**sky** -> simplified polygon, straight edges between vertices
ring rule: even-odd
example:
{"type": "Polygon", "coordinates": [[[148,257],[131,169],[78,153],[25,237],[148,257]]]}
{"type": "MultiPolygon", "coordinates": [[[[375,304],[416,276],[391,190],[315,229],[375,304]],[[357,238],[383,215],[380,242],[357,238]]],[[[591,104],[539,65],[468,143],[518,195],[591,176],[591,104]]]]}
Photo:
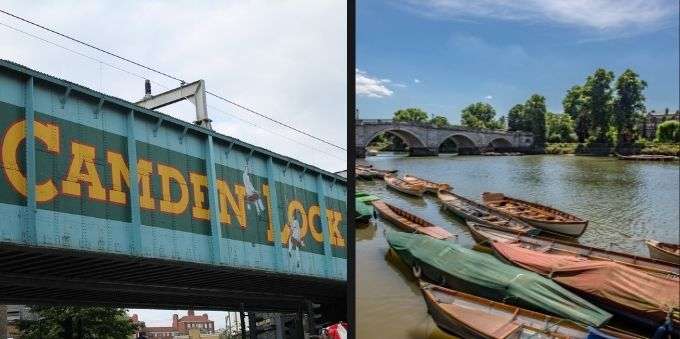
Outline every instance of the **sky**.
{"type": "Polygon", "coordinates": [[[524,102],[534,93],[545,96],[548,110],[557,113],[563,112],[562,101],[569,87],[585,82],[586,77],[600,67],[613,71],[617,77],[627,68],[633,69],[649,85],[644,93],[648,110],[679,109],[678,0],[478,0],[474,1],[456,0],[359,0],[357,4],[356,73],[357,106],[360,118],[391,118],[395,110],[411,107],[420,108],[431,114],[446,116],[451,123],[459,124],[461,109],[475,102],[487,102],[495,108],[497,117],[505,115],[512,106],[524,102]]]}
{"type": "MultiPolygon", "coordinates": [[[[190,81],[205,79],[206,89],[346,148],[347,95],[346,8],[344,1],[224,1],[220,2],[168,1],[44,1],[0,0],[0,8],[141,63],[190,81]]],[[[61,38],[4,15],[0,13],[0,58],[131,101],[140,100],[144,93],[144,78],[151,79],[153,94],[179,86],[176,82],[61,38]]],[[[215,130],[225,134],[333,172],[346,169],[346,152],[277,126],[209,96],[208,109],[215,130]]],[[[151,326],[170,325],[173,312],[186,315],[186,311],[160,310],[130,310],[151,326]]],[[[196,120],[193,106],[185,101],[162,111],[187,121],[196,120]]],[[[216,327],[224,328],[224,312],[207,312],[216,323],[216,327]]]]}
{"type": "MultiPolygon", "coordinates": [[[[153,1],[40,1],[0,0],[1,8],[130,59],[179,77],[189,82],[204,78],[208,90],[346,148],[346,101],[347,57],[346,6],[343,1],[317,1],[311,0],[289,1],[153,1]]],[[[153,94],[179,86],[177,82],[46,32],[0,13],[0,57],[55,76],[131,101],[140,100],[144,93],[144,78],[151,79],[153,94]],[[20,32],[16,29],[49,41],[45,42],[20,32]],[[126,71],[115,70],[107,63],[126,71]],[[69,51],[53,44],[73,50],[69,51]]],[[[214,129],[222,133],[334,172],[346,169],[346,152],[274,124],[236,107],[208,96],[208,109],[214,129]]],[[[188,121],[195,121],[194,107],[188,102],[182,102],[160,110],[188,121]]]]}

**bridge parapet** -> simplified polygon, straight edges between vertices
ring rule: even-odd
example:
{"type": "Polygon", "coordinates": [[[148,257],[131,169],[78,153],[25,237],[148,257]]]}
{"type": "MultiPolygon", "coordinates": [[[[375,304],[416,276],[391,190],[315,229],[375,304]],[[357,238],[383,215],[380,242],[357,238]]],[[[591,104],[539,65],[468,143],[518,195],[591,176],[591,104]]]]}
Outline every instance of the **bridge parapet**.
{"type": "Polygon", "coordinates": [[[411,156],[435,155],[439,153],[443,143],[447,140],[453,141],[459,154],[478,154],[484,150],[503,151],[528,151],[533,143],[533,133],[502,130],[479,129],[456,125],[452,125],[444,127],[439,127],[427,122],[403,122],[390,119],[358,119],[356,123],[356,154],[360,157],[364,155],[366,146],[379,134],[387,132],[398,136],[408,145],[411,156]]]}

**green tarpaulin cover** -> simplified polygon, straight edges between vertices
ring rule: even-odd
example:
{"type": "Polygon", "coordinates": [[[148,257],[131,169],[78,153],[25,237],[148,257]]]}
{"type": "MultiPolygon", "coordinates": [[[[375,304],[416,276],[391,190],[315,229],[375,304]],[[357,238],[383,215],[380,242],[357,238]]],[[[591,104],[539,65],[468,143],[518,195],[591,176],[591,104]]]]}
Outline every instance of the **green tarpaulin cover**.
{"type": "Polygon", "coordinates": [[[491,255],[465,248],[447,241],[435,239],[424,235],[401,232],[386,229],[386,238],[391,248],[396,251],[400,258],[409,265],[416,263],[422,268],[423,274],[435,281],[441,280],[441,272],[445,272],[453,281],[447,280],[447,285],[466,286],[469,290],[465,292],[493,299],[500,298],[510,303],[520,304],[581,323],[599,327],[610,319],[612,315],[558,285],[550,280],[530,271],[506,264],[491,255]]]}
{"type": "Polygon", "coordinates": [[[360,193],[356,193],[355,202],[355,207],[358,219],[369,218],[373,215],[373,206],[369,203],[372,201],[381,199],[378,197],[364,193],[358,192],[360,193]]]}

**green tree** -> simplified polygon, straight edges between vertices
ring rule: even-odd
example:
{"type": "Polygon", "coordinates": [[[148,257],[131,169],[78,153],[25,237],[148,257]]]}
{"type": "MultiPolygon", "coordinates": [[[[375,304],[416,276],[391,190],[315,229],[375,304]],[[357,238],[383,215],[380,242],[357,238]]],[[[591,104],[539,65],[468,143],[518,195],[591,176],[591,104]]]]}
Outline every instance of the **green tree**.
{"type": "Polygon", "coordinates": [[[428,121],[428,114],[424,111],[418,108],[409,108],[405,109],[401,109],[395,112],[393,120],[400,122],[424,122],[428,121]]]}
{"type": "Polygon", "coordinates": [[[33,339],[126,339],[136,331],[136,325],[132,323],[123,309],[104,307],[70,307],[34,306],[30,308],[40,317],[38,321],[19,321],[19,328],[22,333],[22,338],[33,339]]]}
{"type": "Polygon", "coordinates": [[[562,102],[564,112],[570,116],[574,122],[574,130],[577,136],[579,142],[583,143],[589,137],[591,125],[591,116],[585,104],[586,98],[584,92],[584,87],[579,85],[575,85],[567,91],[566,95],[562,102]]]}
{"type": "Polygon", "coordinates": [[[614,78],[613,72],[600,68],[587,78],[586,82],[583,88],[583,93],[585,98],[584,103],[584,107],[590,114],[591,128],[595,135],[597,142],[607,142],[607,133],[609,129],[610,118],[612,107],[612,94],[611,83],[614,78]]]}
{"type": "Polygon", "coordinates": [[[662,123],[657,127],[656,137],[659,142],[663,142],[670,143],[668,142],[680,143],[680,121],[674,120],[670,120],[662,123]]]}
{"type": "Polygon", "coordinates": [[[534,146],[541,148],[545,146],[546,132],[546,114],[545,97],[535,94],[528,99],[524,105],[524,109],[526,117],[531,124],[531,131],[534,135],[534,146]]]}
{"type": "Polygon", "coordinates": [[[507,116],[508,118],[508,129],[511,131],[529,131],[529,125],[524,112],[524,106],[521,104],[517,104],[510,109],[507,116]]]}
{"type": "Polygon", "coordinates": [[[618,131],[618,138],[619,143],[631,143],[635,138],[634,132],[636,123],[640,118],[645,110],[645,98],[642,92],[647,87],[647,83],[639,78],[638,74],[627,68],[616,81],[616,88],[617,96],[614,103],[614,124],[618,131]]]}
{"type": "Polygon", "coordinates": [[[546,115],[546,132],[549,142],[573,142],[574,140],[573,136],[574,130],[574,122],[569,114],[557,114],[548,112],[546,115]]]}
{"type": "Polygon", "coordinates": [[[498,129],[503,128],[504,122],[501,122],[494,119],[496,113],[494,108],[489,103],[478,102],[468,106],[462,110],[461,122],[463,126],[475,128],[481,128],[498,129]]]}
{"type": "Polygon", "coordinates": [[[449,125],[447,118],[443,116],[437,115],[439,116],[434,116],[430,119],[429,123],[433,124],[438,127],[445,127],[449,125]]]}

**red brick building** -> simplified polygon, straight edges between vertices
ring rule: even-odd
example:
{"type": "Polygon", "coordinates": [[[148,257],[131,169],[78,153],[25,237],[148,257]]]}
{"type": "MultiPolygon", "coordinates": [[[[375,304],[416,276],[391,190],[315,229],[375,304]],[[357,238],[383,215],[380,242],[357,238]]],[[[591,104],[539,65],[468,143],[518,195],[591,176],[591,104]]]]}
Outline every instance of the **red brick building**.
{"type": "MultiPolygon", "coordinates": [[[[204,334],[211,334],[215,333],[214,322],[208,318],[207,314],[196,316],[193,310],[189,310],[187,315],[180,318],[177,314],[173,314],[172,325],[167,327],[141,327],[136,336],[139,337],[139,333],[144,333],[147,339],[172,339],[176,336],[188,334],[190,329],[197,329],[204,334]]],[[[132,322],[144,324],[143,322],[140,322],[138,317],[135,313],[131,318],[132,322]]]]}

